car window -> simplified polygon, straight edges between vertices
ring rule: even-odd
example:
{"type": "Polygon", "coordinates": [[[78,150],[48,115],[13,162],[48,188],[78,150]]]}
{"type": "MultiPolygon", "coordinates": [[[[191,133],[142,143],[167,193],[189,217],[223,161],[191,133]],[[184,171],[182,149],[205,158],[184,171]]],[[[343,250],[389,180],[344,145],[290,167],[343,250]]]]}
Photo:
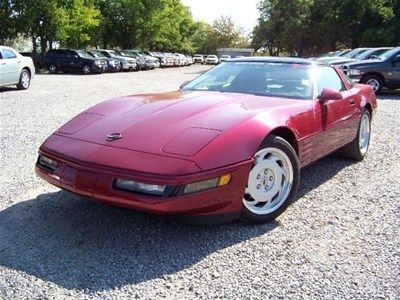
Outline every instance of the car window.
{"type": "Polygon", "coordinates": [[[9,49],[3,49],[2,51],[1,49],[3,59],[9,59],[16,58],[16,54],[11,50],[9,49]]]}
{"type": "Polygon", "coordinates": [[[227,62],[216,67],[205,73],[194,80],[184,87],[183,90],[191,90],[214,91],[236,93],[254,94],[256,95],[308,100],[312,99],[313,85],[309,64],[282,63],[268,62],[227,62]]]}
{"type": "Polygon", "coordinates": [[[400,48],[393,48],[395,49],[388,50],[383,53],[379,56],[377,57],[382,60],[386,60],[399,54],[400,54],[400,48]]]}
{"type": "Polygon", "coordinates": [[[320,94],[323,89],[326,88],[330,88],[336,91],[343,91],[344,87],[342,81],[334,68],[327,66],[318,66],[317,68],[318,72],[317,81],[317,93],[320,94]]]}

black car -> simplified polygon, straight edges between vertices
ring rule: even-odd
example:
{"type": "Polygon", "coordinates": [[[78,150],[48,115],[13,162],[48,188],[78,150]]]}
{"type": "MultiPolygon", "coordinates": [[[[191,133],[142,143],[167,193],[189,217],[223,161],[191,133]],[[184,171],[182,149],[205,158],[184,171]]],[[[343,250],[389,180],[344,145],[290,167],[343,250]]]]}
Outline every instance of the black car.
{"type": "Polygon", "coordinates": [[[354,82],[358,83],[367,84],[373,87],[375,93],[379,94],[384,86],[391,89],[396,89],[400,88],[400,46],[391,50],[389,50],[380,55],[377,59],[373,59],[365,61],[354,62],[342,67],[342,69],[354,82]]]}
{"type": "Polygon", "coordinates": [[[113,72],[117,72],[121,71],[122,65],[120,61],[118,59],[114,58],[109,58],[104,54],[100,51],[96,50],[87,50],[89,51],[85,51],[90,54],[92,57],[104,60],[106,60],[108,65],[108,71],[113,72]]]}
{"type": "Polygon", "coordinates": [[[67,49],[55,49],[47,52],[44,58],[44,63],[46,67],[50,73],[56,73],[60,71],[80,72],[84,74],[97,73],[102,73],[108,70],[107,60],[95,58],[83,50],[67,49]]]}

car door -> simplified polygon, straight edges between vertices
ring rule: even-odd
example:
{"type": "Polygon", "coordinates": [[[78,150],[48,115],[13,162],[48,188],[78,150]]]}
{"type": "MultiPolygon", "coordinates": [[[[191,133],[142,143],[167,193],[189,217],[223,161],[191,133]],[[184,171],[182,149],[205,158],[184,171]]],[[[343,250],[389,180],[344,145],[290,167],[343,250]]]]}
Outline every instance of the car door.
{"type": "Polygon", "coordinates": [[[387,76],[386,81],[387,85],[392,86],[400,86],[400,49],[399,51],[393,55],[393,56],[388,63],[387,68],[387,76]]]}
{"type": "Polygon", "coordinates": [[[345,86],[337,72],[333,67],[327,66],[317,66],[317,91],[318,96],[324,88],[330,88],[340,92],[342,95],[342,99],[323,102],[317,99],[315,101],[314,110],[316,123],[321,132],[317,135],[316,150],[316,155],[320,157],[324,156],[345,145],[353,140],[357,132],[358,124],[360,113],[359,107],[360,97],[356,88],[351,88],[346,90],[345,86]]]}
{"type": "Polygon", "coordinates": [[[0,52],[1,52],[1,56],[2,58],[0,63],[1,65],[1,80],[2,84],[13,84],[18,83],[20,74],[20,68],[21,60],[17,55],[15,52],[10,49],[6,48],[2,48],[0,52]]]}

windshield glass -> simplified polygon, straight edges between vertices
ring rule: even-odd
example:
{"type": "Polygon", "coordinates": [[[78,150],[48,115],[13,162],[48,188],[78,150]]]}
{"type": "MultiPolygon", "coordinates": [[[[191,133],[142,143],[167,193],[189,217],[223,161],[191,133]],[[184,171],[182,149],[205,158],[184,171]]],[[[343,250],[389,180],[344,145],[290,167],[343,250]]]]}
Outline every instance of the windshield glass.
{"type": "Polygon", "coordinates": [[[240,93],[299,99],[312,99],[313,91],[313,86],[311,78],[311,65],[302,64],[269,62],[227,62],[216,67],[205,73],[194,80],[184,87],[183,90],[190,91],[212,91],[240,93]]]}
{"type": "Polygon", "coordinates": [[[119,56],[121,55],[119,54],[115,51],[109,51],[108,53],[112,56],[114,57],[119,56]]]}
{"type": "Polygon", "coordinates": [[[85,51],[81,50],[76,50],[76,54],[77,53],[79,57],[84,58],[93,58],[90,54],[85,51]]]}
{"type": "Polygon", "coordinates": [[[106,58],[106,57],[103,53],[96,51],[90,51],[90,53],[91,53],[97,58],[106,58]]]}
{"type": "Polygon", "coordinates": [[[396,48],[389,50],[385,52],[378,56],[378,58],[382,60],[386,60],[390,58],[390,57],[396,53],[400,54],[400,48],[396,48]]]}
{"type": "Polygon", "coordinates": [[[342,56],[345,57],[350,58],[354,58],[355,56],[368,50],[369,49],[355,49],[351,51],[344,55],[342,56]]]}

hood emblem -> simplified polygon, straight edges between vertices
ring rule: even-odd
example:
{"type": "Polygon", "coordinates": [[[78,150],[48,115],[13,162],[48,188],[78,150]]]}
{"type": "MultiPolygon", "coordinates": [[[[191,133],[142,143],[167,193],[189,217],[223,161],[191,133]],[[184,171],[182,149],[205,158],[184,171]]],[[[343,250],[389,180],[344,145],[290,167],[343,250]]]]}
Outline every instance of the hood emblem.
{"type": "Polygon", "coordinates": [[[112,134],[108,134],[106,137],[106,141],[113,141],[121,139],[122,137],[121,133],[110,133],[112,134]]]}

